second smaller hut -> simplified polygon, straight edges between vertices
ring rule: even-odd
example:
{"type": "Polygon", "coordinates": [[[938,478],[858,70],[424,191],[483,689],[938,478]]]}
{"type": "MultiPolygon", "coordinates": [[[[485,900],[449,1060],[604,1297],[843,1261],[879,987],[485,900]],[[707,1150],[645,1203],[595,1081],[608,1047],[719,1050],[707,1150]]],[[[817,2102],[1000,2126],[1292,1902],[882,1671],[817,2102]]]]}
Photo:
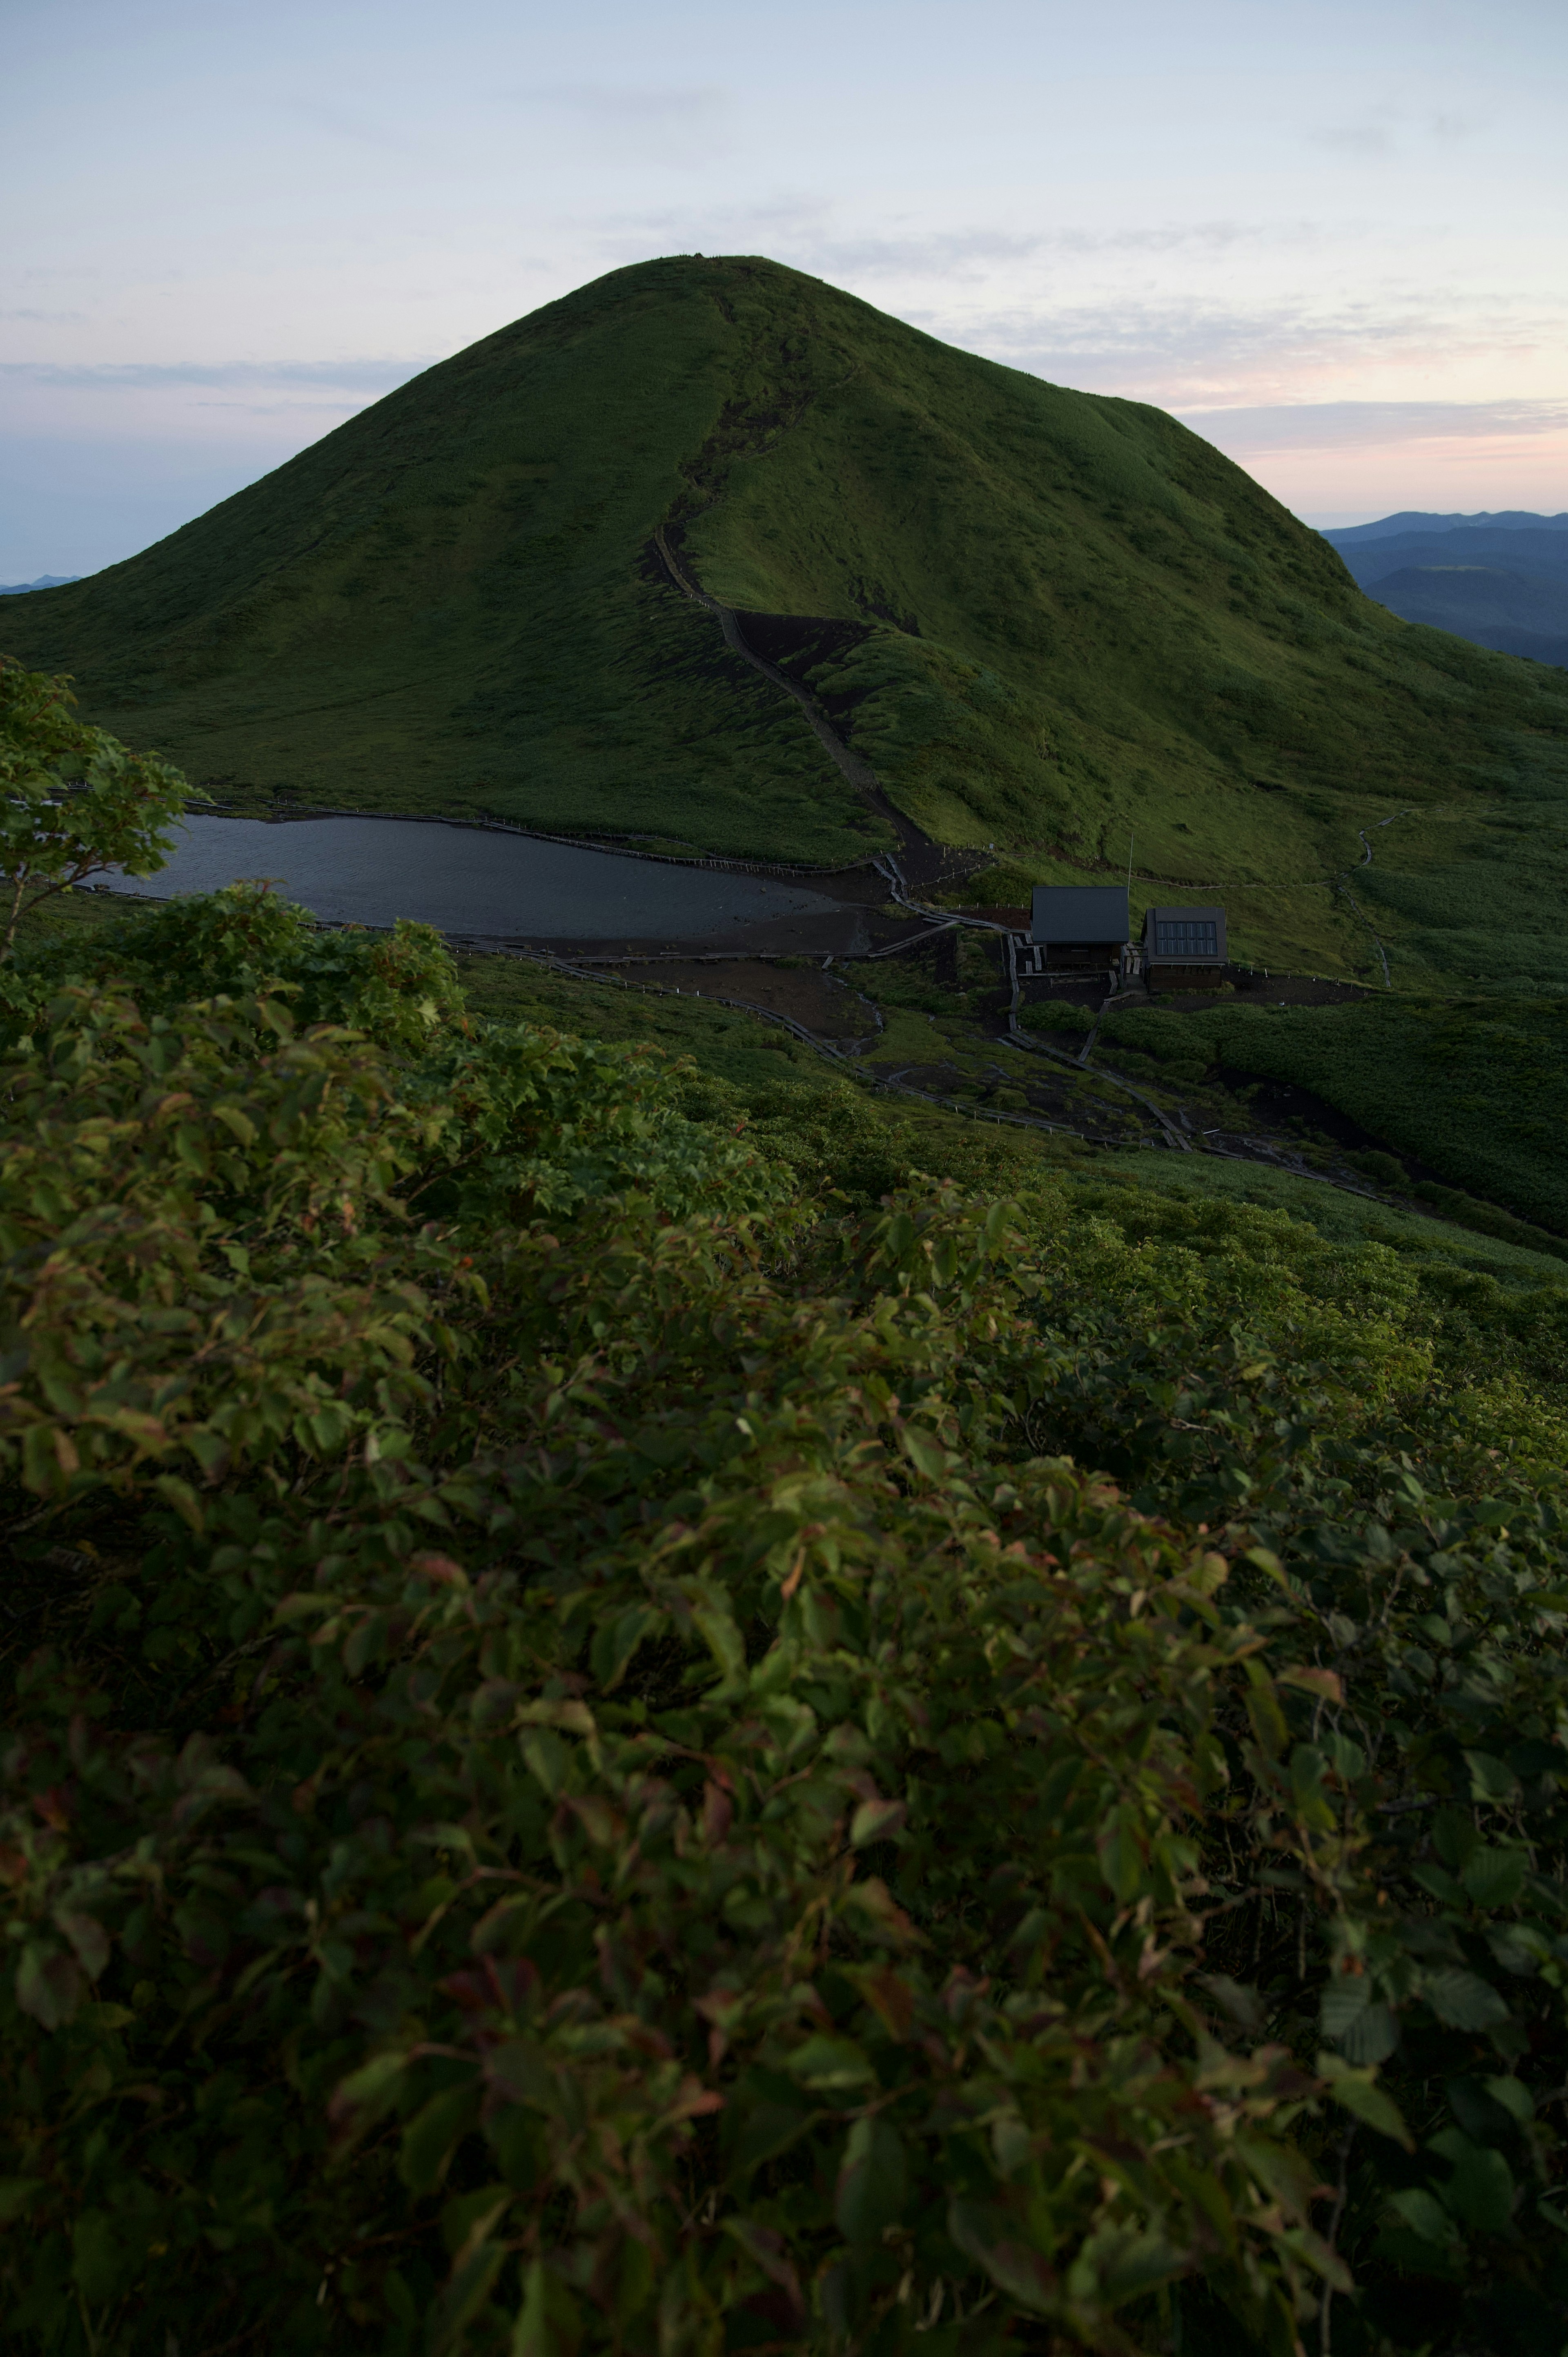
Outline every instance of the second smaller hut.
{"type": "Polygon", "coordinates": [[[1150,990],[1189,990],[1219,987],[1223,981],[1228,958],[1225,912],[1222,907],[1156,906],[1145,910],[1144,939],[1144,973],[1150,990]]]}

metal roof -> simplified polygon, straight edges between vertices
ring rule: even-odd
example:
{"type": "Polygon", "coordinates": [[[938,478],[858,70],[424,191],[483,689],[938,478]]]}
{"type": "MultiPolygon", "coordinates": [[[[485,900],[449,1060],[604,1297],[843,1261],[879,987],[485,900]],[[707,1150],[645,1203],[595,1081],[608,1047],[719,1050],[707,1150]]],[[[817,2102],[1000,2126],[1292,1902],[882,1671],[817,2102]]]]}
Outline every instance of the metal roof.
{"type": "Polygon", "coordinates": [[[1036,942],[1071,944],[1126,943],[1130,934],[1128,891],[1124,886],[1083,887],[1036,886],[1033,891],[1031,938],[1036,942]]]}
{"type": "Polygon", "coordinates": [[[1226,917],[1223,906],[1152,905],[1145,911],[1144,937],[1145,951],[1151,963],[1190,964],[1222,964],[1228,957],[1226,917]]]}

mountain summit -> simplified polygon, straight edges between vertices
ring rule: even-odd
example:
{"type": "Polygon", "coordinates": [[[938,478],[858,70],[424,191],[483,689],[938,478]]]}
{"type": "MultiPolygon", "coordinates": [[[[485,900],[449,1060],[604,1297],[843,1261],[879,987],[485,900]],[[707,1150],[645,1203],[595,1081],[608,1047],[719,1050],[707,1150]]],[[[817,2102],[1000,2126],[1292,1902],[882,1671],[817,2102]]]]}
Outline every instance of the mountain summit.
{"type": "Polygon", "coordinates": [[[889,839],[886,821],[832,763],[798,703],[745,660],[682,584],[737,612],[746,641],[810,690],[893,802],[935,836],[1090,871],[1122,861],[1135,827],[1141,864],[1169,877],[1311,872],[1323,828],[1370,796],[1450,800],[1536,720],[1543,682],[1524,664],[1405,624],[1361,595],[1336,553],[1216,450],[1155,408],[1065,390],[947,346],[827,285],[761,258],[679,256],[618,271],[503,329],[399,389],[255,485],[124,565],[4,608],[5,644],[29,662],[71,670],[89,714],[209,780],[237,782],[316,805],[497,813],[542,829],[639,836],[781,860],[852,858],[889,839]]]}

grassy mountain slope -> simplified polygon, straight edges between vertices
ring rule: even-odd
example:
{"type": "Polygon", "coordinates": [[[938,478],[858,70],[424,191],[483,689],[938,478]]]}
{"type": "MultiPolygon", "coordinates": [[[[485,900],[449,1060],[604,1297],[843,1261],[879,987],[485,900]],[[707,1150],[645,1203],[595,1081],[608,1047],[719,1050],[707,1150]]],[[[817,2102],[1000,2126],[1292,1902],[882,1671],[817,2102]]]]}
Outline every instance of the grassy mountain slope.
{"type": "Polygon", "coordinates": [[[33,596],[4,617],[7,645],[29,660],[75,670],[92,716],[179,759],[193,773],[340,806],[488,811],[551,828],[618,830],[774,857],[850,857],[883,838],[789,704],[723,645],[712,619],[679,597],[650,544],[661,525],[710,593],[751,613],[753,643],[809,679],[897,802],[943,840],[999,845],[1026,875],[1091,875],[1124,862],[1130,831],[1148,893],[1224,888],[1238,942],[1280,963],[1350,969],[1373,958],[1366,925],[1335,882],[1361,856],[1358,830],[1397,811],[1484,815],[1527,778],[1555,805],[1563,786],[1568,694],[1524,663],[1407,626],[1359,593],[1337,554],[1214,449],[1153,408],[1058,389],[945,346],[824,285],[762,260],[679,258],[615,273],[443,363],[160,546],[86,583],[33,596]]]}
{"type": "Polygon", "coordinates": [[[649,572],[644,544],[682,489],[680,461],[713,433],[726,386],[725,321],[672,264],[623,276],[613,295],[592,289],[489,339],[399,391],[268,477],[138,557],[74,587],[34,597],[3,626],[9,651],[75,671],[83,700],[131,739],[168,745],[194,778],[348,807],[489,810],[549,827],[679,834],[693,821],[704,845],[782,857],[856,857],[885,831],[862,813],[797,713],[724,645],[712,621],[649,572]]]}

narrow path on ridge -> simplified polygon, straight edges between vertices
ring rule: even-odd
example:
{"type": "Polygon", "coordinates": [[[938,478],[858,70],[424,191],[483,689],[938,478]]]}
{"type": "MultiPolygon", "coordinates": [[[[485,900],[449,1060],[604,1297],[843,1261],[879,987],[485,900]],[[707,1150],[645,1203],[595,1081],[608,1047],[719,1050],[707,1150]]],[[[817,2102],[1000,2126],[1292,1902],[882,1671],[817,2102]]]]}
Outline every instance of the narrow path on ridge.
{"type": "Polygon", "coordinates": [[[653,534],[653,545],[671,582],[680,594],[715,616],[728,647],[800,706],[815,736],[851,787],[893,831],[898,849],[892,862],[906,890],[953,881],[989,863],[990,855],[940,845],[889,802],[873,769],[845,744],[809,690],[747,645],[737,612],[721,604],[698,585],[660,526],[653,534]]]}
{"type": "MultiPolygon", "coordinates": [[[[1385,987],[1391,990],[1391,978],[1386,948],[1380,937],[1343,879],[1351,871],[1339,871],[1334,879],[1334,888],[1341,893],[1370,936],[1381,963],[1385,987]]],[[[1357,832],[1363,846],[1363,856],[1359,866],[1370,866],[1373,856],[1368,830],[1360,827],[1357,832]]],[[[1380,830],[1401,819],[1415,815],[1412,811],[1392,813],[1389,817],[1376,823],[1376,829],[1380,830]]]]}

